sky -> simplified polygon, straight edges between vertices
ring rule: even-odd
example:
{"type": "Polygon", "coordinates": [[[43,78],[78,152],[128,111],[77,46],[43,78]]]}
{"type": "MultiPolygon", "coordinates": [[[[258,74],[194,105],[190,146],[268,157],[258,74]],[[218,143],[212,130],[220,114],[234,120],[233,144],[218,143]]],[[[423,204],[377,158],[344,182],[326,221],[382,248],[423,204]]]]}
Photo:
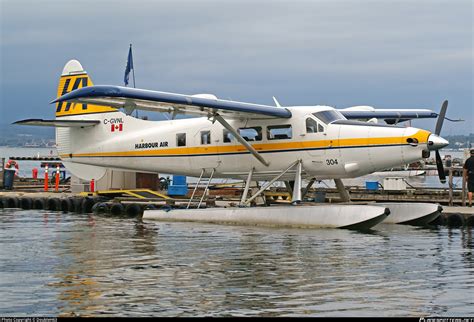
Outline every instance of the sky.
{"type": "MultiPolygon", "coordinates": [[[[466,119],[461,123],[445,122],[441,135],[474,133],[473,74],[473,0],[439,1],[367,1],[142,1],[89,1],[40,1],[0,0],[0,125],[26,118],[54,118],[54,106],[48,103],[55,98],[59,76],[66,62],[71,59],[78,59],[96,84],[122,85],[129,44],[133,44],[136,87],[187,94],[211,93],[220,98],[274,106],[272,95],[283,105],[328,105],[340,108],[358,105],[369,105],[378,108],[428,108],[438,112],[444,99],[449,99],[448,117],[466,119]]],[[[436,120],[413,121],[413,126],[434,130],[436,120]]]]}

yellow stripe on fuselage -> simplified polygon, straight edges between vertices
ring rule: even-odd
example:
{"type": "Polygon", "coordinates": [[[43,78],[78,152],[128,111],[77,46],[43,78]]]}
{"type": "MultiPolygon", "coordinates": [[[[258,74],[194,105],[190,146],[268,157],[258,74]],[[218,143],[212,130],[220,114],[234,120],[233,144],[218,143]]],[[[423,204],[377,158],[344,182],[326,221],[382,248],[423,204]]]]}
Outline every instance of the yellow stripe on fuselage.
{"type": "MultiPolygon", "coordinates": [[[[428,137],[431,133],[424,130],[419,130],[415,135],[400,137],[357,138],[338,139],[332,140],[307,141],[272,143],[251,144],[258,152],[277,152],[283,150],[313,149],[324,148],[359,147],[386,145],[394,145],[407,144],[406,138],[416,138],[420,144],[427,144],[428,137]]],[[[60,155],[61,158],[78,157],[123,157],[146,156],[169,156],[182,155],[223,154],[244,152],[248,150],[242,145],[228,145],[224,146],[210,146],[188,147],[183,147],[163,149],[144,150],[132,151],[108,152],[102,152],[70,154],[64,154],[60,155]]]]}

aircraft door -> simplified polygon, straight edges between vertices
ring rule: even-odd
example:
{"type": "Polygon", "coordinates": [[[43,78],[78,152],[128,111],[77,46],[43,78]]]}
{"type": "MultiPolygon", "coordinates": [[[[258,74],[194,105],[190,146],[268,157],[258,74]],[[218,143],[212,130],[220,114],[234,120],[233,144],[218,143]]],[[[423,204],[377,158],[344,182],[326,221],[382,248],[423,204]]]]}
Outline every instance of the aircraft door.
{"type": "Polygon", "coordinates": [[[304,120],[305,124],[305,131],[302,135],[305,139],[303,143],[304,147],[307,149],[307,153],[311,156],[314,161],[322,161],[326,154],[326,148],[329,146],[326,129],[326,125],[313,116],[311,115],[307,115],[304,120]]]}
{"type": "Polygon", "coordinates": [[[217,155],[218,150],[217,146],[218,142],[218,134],[213,131],[211,127],[200,128],[195,134],[194,137],[194,144],[197,148],[192,151],[190,160],[193,167],[200,169],[204,168],[207,169],[217,168],[220,164],[218,153],[217,155]]]}

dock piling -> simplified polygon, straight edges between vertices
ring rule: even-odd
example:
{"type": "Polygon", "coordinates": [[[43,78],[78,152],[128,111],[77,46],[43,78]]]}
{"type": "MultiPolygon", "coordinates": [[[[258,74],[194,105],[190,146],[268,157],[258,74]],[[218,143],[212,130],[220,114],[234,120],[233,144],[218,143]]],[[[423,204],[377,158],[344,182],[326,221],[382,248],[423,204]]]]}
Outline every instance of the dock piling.
{"type": "Polygon", "coordinates": [[[55,192],[58,192],[59,190],[59,185],[60,171],[59,164],[56,169],[55,184],[55,192]]]}
{"type": "Polygon", "coordinates": [[[48,192],[48,185],[49,187],[48,180],[48,167],[46,164],[45,168],[45,172],[44,187],[44,191],[47,192],[48,192]]]}
{"type": "Polygon", "coordinates": [[[449,171],[449,180],[448,178],[449,194],[448,198],[449,200],[449,206],[453,206],[453,170],[450,166],[449,171]]]}

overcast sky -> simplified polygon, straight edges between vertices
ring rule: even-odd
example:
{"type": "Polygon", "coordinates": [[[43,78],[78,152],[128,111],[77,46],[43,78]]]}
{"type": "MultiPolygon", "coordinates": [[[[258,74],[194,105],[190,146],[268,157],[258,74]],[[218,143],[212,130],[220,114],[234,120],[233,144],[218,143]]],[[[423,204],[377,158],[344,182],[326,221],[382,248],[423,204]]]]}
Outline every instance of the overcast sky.
{"type": "MultiPolygon", "coordinates": [[[[212,93],[221,98],[272,105],[272,96],[276,96],[282,105],[331,105],[339,108],[357,105],[369,105],[381,108],[430,108],[438,112],[444,98],[449,100],[448,117],[465,118],[466,122],[455,124],[445,122],[442,135],[474,133],[473,76],[473,4],[472,0],[444,1],[229,1],[34,1],[0,0],[1,56],[1,123],[27,118],[54,118],[54,106],[48,103],[55,98],[59,74],[67,60],[78,59],[89,73],[94,83],[122,85],[129,43],[133,43],[136,87],[187,94],[212,93]]],[[[413,122],[413,125],[433,130],[435,120],[413,122]]]]}

